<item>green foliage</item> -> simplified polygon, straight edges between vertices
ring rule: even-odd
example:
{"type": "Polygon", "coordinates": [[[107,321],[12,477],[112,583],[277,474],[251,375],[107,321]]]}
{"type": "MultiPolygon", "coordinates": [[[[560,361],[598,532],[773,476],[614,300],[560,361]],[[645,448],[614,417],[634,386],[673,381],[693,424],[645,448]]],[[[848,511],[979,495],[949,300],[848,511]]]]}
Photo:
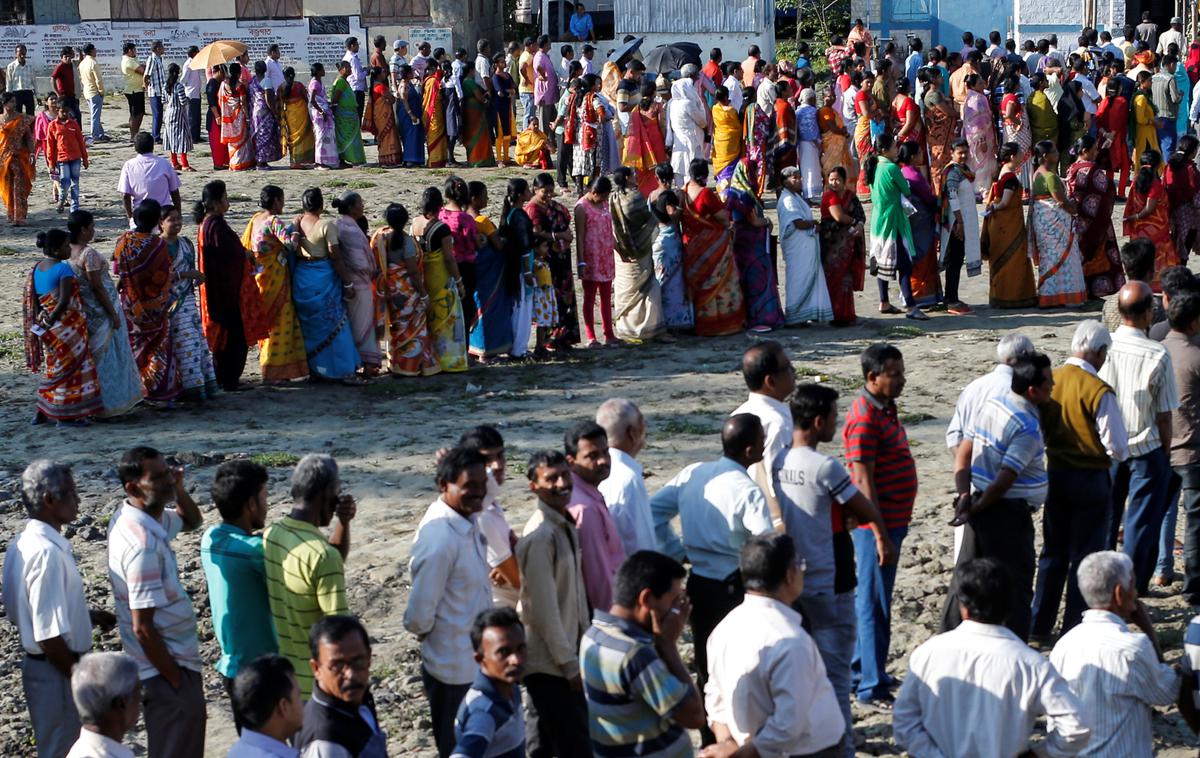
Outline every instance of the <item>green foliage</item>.
{"type": "Polygon", "coordinates": [[[251,462],[261,465],[267,468],[280,468],[292,466],[299,462],[300,458],[297,454],[283,452],[261,452],[250,457],[251,462]]]}

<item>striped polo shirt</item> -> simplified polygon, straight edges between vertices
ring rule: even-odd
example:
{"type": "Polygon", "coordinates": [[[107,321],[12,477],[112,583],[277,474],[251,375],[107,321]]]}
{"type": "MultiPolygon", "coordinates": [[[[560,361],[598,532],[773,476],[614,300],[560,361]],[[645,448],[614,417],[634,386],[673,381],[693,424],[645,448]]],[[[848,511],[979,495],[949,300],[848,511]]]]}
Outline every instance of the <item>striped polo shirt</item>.
{"type": "Polygon", "coordinates": [[[1142,457],[1162,446],[1156,421],[1158,414],[1175,410],[1180,407],[1171,358],[1164,346],[1147,338],[1142,331],[1127,325],[1121,325],[1113,333],[1107,359],[1099,372],[1100,378],[1109,384],[1115,392],[1128,435],[1130,457],[1142,457]]]}
{"type": "Polygon", "coordinates": [[[313,676],[308,662],[310,658],[308,639],[311,626],[325,615],[348,615],[342,556],[315,526],[308,522],[286,516],[267,528],[263,536],[263,552],[268,596],[279,644],[279,652],[292,662],[302,694],[306,700],[312,692],[313,676]]]}
{"type": "Polygon", "coordinates": [[[916,467],[909,446],[906,433],[899,420],[895,403],[877,398],[864,389],[855,399],[847,412],[843,429],[845,460],[850,463],[874,463],[874,483],[880,511],[888,528],[906,527],[910,523],[918,486],[916,467]]]}
{"type": "Polygon", "coordinates": [[[1045,452],[1038,409],[1026,398],[1010,391],[1007,395],[993,398],[983,405],[976,414],[973,426],[966,431],[966,439],[972,441],[971,481],[974,491],[982,492],[995,481],[1002,468],[1008,468],[1018,475],[1003,497],[1023,500],[1033,508],[1044,504],[1048,485],[1045,461],[1045,452]]]}
{"type": "Polygon", "coordinates": [[[692,691],[691,685],[676,678],[655,651],[653,635],[633,623],[596,610],[592,624],[583,637],[580,647],[580,664],[585,696],[588,702],[589,728],[594,753],[597,758],[681,758],[693,756],[693,750],[687,731],[672,721],[671,715],[692,691]]]}
{"type": "Polygon", "coordinates": [[[498,690],[494,681],[478,670],[473,684],[466,694],[458,709],[454,726],[456,743],[450,758],[525,758],[525,729],[520,687],[514,684],[512,698],[504,697],[498,690]]]}

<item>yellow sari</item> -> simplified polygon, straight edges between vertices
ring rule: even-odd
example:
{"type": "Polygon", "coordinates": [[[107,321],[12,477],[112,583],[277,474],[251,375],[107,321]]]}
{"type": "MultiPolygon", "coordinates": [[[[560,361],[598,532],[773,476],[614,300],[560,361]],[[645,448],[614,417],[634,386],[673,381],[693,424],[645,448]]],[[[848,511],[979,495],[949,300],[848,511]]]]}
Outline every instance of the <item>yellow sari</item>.
{"type": "Polygon", "coordinates": [[[305,86],[294,82],[286,95],[282,97],[281,139],[282,147],[289,157],[291,166],[304,166],[313,164],[315,153],[315,141],[309,117],[305,86]]]}
{"type": "Polygon", "coordinates": [[[277,382],[307,377],[309,373],[306,348],[292,299],[292,279],[284,242],[295,235],[279,216],[270,216],[263,210],[249,220],[242,236],[242,246],[253,254],[260,271],[254,276],[262,301],[264,320],[271,325],[267,339],[260,342],[260,368],[264,382],[277,382]]]}
{"type": "Polygon", "coordinates": [[[422,96],[423,100],[423,120],[426,133],[427,155],[427,168],[437,168],[446,166],[449,159],[444,105],[442,91],[442,72],[438,70],[425,77],[422,96]]]}
{"type": "Polygon", "coordinates": [[[718,103],[712,107],[712,117],[714,126],[712,156],[712,167],[714,176],[719,176],[723,170],[738,160],[742,151],[743,126],[737,110],[730,106],[718,103]]]}

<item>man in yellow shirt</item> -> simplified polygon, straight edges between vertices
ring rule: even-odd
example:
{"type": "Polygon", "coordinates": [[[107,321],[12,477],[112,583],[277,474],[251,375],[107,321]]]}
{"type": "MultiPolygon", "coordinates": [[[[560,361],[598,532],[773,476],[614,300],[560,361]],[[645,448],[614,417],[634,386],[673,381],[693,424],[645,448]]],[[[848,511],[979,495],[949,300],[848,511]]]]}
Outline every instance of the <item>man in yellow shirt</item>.
{"type": "Polygon", "coordinates": [[[94,44],[88,42],[83,49],[83,57],[78,66],[83,98],[90,106],[90,136],[93,143],[111,141],[104,131],[101,121],[101,113],[105,90],[102,76],[96,57],[96,49],[94,44]]]}
{"type": "Polygon", "coordinates": [[[137,59],[135,43],[127,42],[123,47],[123,56],[121,60],[120,68],[124,81],[124,92],[128,104],[130,137],[131,142],[139,131],[145,112],[144,65],[137,59]]]}
{"type": "Polygon", "coordinates": [[[518,82],[518,91],[523,110],[522,123],[522,129],[528,126],[529,121],[535,118],[534,97],[534,82],[533,59],[537,49],[535,41],[532,37],[526,37],[523,41],[523,51],[518,60],[519,77],[518,82]]]}

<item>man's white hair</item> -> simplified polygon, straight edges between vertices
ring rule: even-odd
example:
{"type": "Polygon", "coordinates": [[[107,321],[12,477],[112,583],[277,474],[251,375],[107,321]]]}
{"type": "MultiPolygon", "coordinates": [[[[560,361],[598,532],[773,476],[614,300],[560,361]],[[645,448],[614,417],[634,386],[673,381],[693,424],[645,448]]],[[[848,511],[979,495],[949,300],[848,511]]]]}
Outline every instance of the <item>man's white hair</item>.
{"type": "Polygon", "coordinates": [[[1011,364],[1021,359],[1030,357],[1036,352],[1032,340],[1020,332],[1011,332],[1003,337],[997,344],[996,352],[998,361],[1007,364],[1011,364]]]}
{"type": "Polygon", "coordinates": [[[128,654],[116,652],[96,652],[84,656],[73,669],[70,681],[73,699],[81,721],[85,724],[97,725],[111,709],[114,700],[123,699],[128,703],[139,681],[137,664],[128,654]]]}
{"type": "Polygon", "coordinates": [[[637,405],[625,398],[610,398],[600,405],[596,413],[596,423],[605,429],[608,439],[614,442],[624,439],[631,428],[637,427],[642,415],[637,405]]]}
{"type": "Polygon", "coordinates": [[[699,67],[694,64],[688,63],[683,66],[680,71],[682,78],[697,78],[699,73],[699,67]]]}
{"type": "Polygon", "coordinates": [[[1111,604],[1115,588],[1119,586],[1132,591],[1134,576],[1132,560],[1125,553],[1116,551],[1099,551],[1086,556],[1081,562],[1077,571],[1078,586],[1081,594],[1088,607],[1092,609],[1108,608],[1111,604]]]}
{"type": "Polygon", "coordinates": [[[1079,355],[1090,353],[1098,353],[1111,345],[1111,335],[1105,326],[1097,320],[1085,320],[1078,325],[1071,342],[1072,353],[1079,355]]]}

